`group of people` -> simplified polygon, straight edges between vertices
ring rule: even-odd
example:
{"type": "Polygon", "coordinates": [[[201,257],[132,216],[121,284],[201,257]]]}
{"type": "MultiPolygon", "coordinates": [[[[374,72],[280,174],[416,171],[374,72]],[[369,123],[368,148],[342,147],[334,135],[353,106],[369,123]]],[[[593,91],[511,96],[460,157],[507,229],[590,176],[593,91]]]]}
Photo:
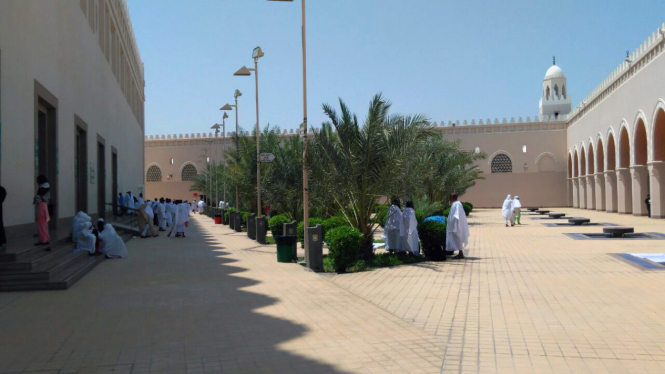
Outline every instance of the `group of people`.
{"type": "Polygon", "coordinates": [[[187,201],[166,199],[162,198],[158,199],[156,197],[154,201],[144,201],[138,208],[139,230],[141,233],[141,238],[155,237],[159,236],[158,231],[167,231],[167,227],[171,228],[167,236],[171,236],[174,232],[176,237],[185,237],[186,228],[189,224],[189,215],[191,210],[191,206],[187,201]]]}
{"type": "Polygon", "coordinates": [[[124,194],[119,192],[117,200],[118,204],[120,208],[119,215],[128,214],[132,214],[137,215],[139,208],[145,203],[142,192],[141,194],[140,192],[138,197],[133,196],[132,191],[128,191],[124,194]]]}
{"type": "Polygon", "coordinates": [[[517,195],[513,200],[509,194],[503,204],[502,209],[502,214],[504,218],[505,224],[506,227],[513,226],[516,224],[521,225],[521,207],[522,209],[521,201],[517,195]]]}
{"type": "Polygon", "coordinates": [[[77,244],[74,253],[81,252],[87,252],[91,255],[98,254],[102,254],[109,258],[127,258],[128,252],[123,239],[117,233],[111,224],[105,223],[104,218],[99,218],[95,228],[91,221],[91,217],[81,211],[73,219],[70,230],[72,240],[77,244]]]}
{"type": "MultiPolygon", "coordinates": [[[[418,224],[415,213],[414,206],[412,201],[407,201],[406,206],[402,212],[399,199],[393,199],[392,204],[388,211],[383,235],[386,250],[392,252],[404,252],[418,255],[420,250],[419,245],[419,240],[417,228],[418,224]]],[[[452,258],[459,259],[463,259],[467,253],[465,248],[468,244],[469,233],[467,220],[463,207],[456,194],[452,194],[450,200],[451,207],[446,223],[446,237],[445,250],[451,252],[458,251],[458,254],[452,258]]]]}

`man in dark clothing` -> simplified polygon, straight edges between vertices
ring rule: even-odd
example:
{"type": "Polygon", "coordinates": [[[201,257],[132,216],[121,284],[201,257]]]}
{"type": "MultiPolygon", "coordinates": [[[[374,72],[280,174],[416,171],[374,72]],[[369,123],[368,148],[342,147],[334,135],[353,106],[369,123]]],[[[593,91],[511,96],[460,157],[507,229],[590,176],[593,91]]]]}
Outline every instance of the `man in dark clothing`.
{"type": "Polygon", "coordinates": [[[648,216],[649,218],[651,217],[650,198],[650,194],[647,194],[647,196],[645,200],[645,203],[647,207],[648,212],[648,216]]]}

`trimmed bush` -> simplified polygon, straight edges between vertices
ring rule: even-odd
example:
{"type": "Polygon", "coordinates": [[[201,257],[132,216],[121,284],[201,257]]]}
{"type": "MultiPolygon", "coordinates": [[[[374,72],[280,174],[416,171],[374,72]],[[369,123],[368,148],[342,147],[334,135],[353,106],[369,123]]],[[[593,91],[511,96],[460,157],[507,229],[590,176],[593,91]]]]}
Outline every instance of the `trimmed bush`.
{"type": "Polygon", "coordinates": [[[445,261],[446,224],[441,223],[434,221],[428,221],[418,225],[418,233],[422,246],[423,253],[429,260],[436,261],[445,261]]]}
{"type": "Polygon", "coordinates": [[[325,233],[329,231],[338,227],[347,226],[348,226],[348,222],[345,217],[341,216],[334,216],[323,221],[322,226],[323,233],[325,238],[325,233]]]}
{"type": "Polygon", "coordinates": [[[448,208],[443,211],[443,216],[447,217],[445,218],[447,219],[449,215],[450,211],[450,208],[448,208]]]}
{"type": "Polygon", "coordinates": [[[345,273],[347,268],[356,262],[359,257],[360,249],[362,243],[363,237],[362,233],[356,229],[348,226],[344,226],[333,229],[326,233],[324,237],[329,249],[329,253],[328,257],[331,258],[334,269],[337,273],[345,273]]]}
{"type": "Polygon", "coordinates": [[[384,228],[387,217],[388,212],[390,207],[384,204],[380,204],[375,207],[375,221],[383,228],[384,228]]]}
{"type": "Polygon", "coordinates": [[[424,222],[425,218],[427,218],[427,214],[423,210],[417,209],[415,212],[416,219],[418,223],[419,224],[423,222],[424,222]]]}
{"type": "Polygon", "coordinates": [[[224,221],[228,223],[230,220],[230,213],[235,212],[235,210],[234,208],[230,208],[226,210],[225,214],[224,221]]]}
{"type": "MultiPolygon", "coordinates": [[[[303,223],[302,221],[298,223],[297,231],[298,241],[302,243],[304,243],[304,221],[303,223]]],[[[310,218],[309,221],[309,226],[314,228],[317,224],[321,224],[323,226],[324,221],[318,218],[310,218]]],[[[325,232],[321,233],[325,239],[325,232]]]]}
{"type": "Polygon", "coordinates": [[[463,204],[462,202],[463,209],[465,213],[466,216],[469,216],[473,209],[473,205],[471,203],[465,202],[463,204]]]}
{"type": "Polygon", "coordinates": [[[273,236],[278,235],[283,235],[283,224],[286,223],[290,223],[292,220],[287,217],[283,215],[277,215],[269,219],[268,223],[270,231],[271,231],[273,236]]]}
{"type": "Polygon", "coordinates": [[[253,213],[251,212],[241,211],[240,214],[241,214],[242,224],[245,225],[247,224],[247,216],[251,215],[253,213]]]}

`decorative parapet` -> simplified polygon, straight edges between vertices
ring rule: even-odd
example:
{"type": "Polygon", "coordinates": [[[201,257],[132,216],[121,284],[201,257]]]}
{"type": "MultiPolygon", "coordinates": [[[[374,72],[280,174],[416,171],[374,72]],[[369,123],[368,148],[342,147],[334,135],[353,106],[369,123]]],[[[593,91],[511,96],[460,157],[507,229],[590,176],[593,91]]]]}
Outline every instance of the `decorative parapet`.
{"type": "Polygon", "coordinates": [[[493,121],[489,118],[485,120],[481,119],[477,120],[473,119],[469,121],[467,120],[459,121],[461,120],[449,121],[440,121],[440,125],[435,121],[431,123],[434,127],[454,127],[477,126],[488,126],[512,124],[533,123],[556,122],[565,122],[568,117],[565,115],[560,115],[556,117],[552,115],[542,117],[536,116],[532,119],[528,116],[524,120],[522,116],[516,119],[512,116],[510,119],[504,118],[500,119],[495,117],[493,121]]]}
{"type": "MultiPolygon", "coordinates": [[[[210,133],[173,134],[161,135],[145,135],[145,141],[161,141],[184,140],[208,140],[232,138],[235,134],[235,132],[228,132],[225,137],[221,132],[217,135],[210,133]]],[[[301,133],[301,131],[296,132],[294,129],[277,129],[276,133],[282,136],[293,136],[301,133]]],[[[249,131],[245,131],[240,134],[242,136],[248,137],[252,135],[249,131]]],[[[314,130],[311,126],[308,130],[308,134],[313,134],[314,130]]]]}
{"type": "Polygon", "coordinates": [[[578,120],[590,109],[625,82],[627,78],[638,71],[659,54],[662,53],[665,45],[665,23],[663,23],[660,28],[656,31],[641,45],[631,54],[588,95],[580,103],[568,116],[571,124],[578,120]]]}

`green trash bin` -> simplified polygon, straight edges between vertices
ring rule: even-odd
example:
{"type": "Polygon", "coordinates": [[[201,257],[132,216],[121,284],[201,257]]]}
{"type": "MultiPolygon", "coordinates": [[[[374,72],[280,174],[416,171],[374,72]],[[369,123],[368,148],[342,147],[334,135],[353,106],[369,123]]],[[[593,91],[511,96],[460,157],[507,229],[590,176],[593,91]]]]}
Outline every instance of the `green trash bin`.
{"type": "Polygon", "coordinates": [[[285,235],[281,236],[274,236],[277,246],[277,262],[287,263],[295,261],[294,260],[292,248],[298,237],[289,235],[285,235]]]}

